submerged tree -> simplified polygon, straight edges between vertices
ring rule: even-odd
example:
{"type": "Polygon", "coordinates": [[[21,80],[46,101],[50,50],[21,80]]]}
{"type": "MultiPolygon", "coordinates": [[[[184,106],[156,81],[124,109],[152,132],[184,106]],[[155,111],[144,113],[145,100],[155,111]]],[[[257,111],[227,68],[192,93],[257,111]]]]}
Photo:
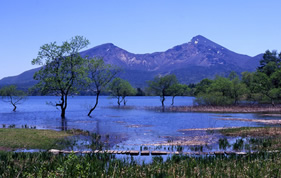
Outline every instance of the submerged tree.
{"type": "Polygon", "coordinates": [[[89,44],[88,40],[81,36],[76,36],[69,41],[71,42],[66,41],[61,45],[57,45],[55,42],[41,46],[37,58],[33,59],[32,64],[42,65],[42,67],[39,71],[34,74],[34,79],[39,81],[39,83],[35,85],[35,89],[39,89],[43,95],[50,94],[60,96],[60,101],[54,105],[61,108],[61,117],[65,119],[65,114],[68,102],[68,96],[74,93],[77,93],[80,86],[84,84],[86,73],[85,63],[86,59],[82,58],[79,53],[80,50],[84,48],[89,44]]]}
{"type": "Polygon", "coordinates": [[[103,60],[104,59],[92,59],[88,61],[87,68],[89,73],[88,88],[92,91],[96,93],[96,99],[95,104],[90,110],[88,114],[89,117],[98,105],[99,97],[102,91],[104,91],[107,86],[112,79],[120,72],[120,69],[109,64],[105,64],[103,60]]]}
{"type": "Polygon", "coordinates": [[[148,86],[148,90],[152,92],[153,94],[158,95],[160,96],[160,100],[163,108],[164,108],[164,105],[165,97],[169,95],[168,90],[168,88],[177,83],[177,81],[176,76],[172,74],[173,75],[168,75],[161,77],[155,77],[154,80],[148,82],[149,88],[148,86]]]}
{"type": "Polygon", "coordinates": [[[134,95],[136,94],[136,90],[133,88],[129,82],[120,78],[116,78],[110,83],[109,88],[110,92],[111,90],[111,95],[115,96],[117,99],[117,105],[118,103],[119,107],[122,102],[126,105],[126,101],[127,102],[125,98],[127,96],[134,95]]]}
{"type": "Polygon", "coordinates": [[[13,110],[15,112],[17,108],[17,105],[20,104],[25,101],[27,96],[25,92],[20,90],[17,90],[17,87],[14,85],[10,85],[5,87],[0,90],[0,95],[3,101],[9,103],[14,107],[13,110]]]}
{"type": "Polygon", "coordinates": [[[174,100],[176,96],[187,96],[190,92],[191,91],[189,87],[186,85],[181,84],[177,83],[175,84],[174,84],[168,88],[168,93],[171,97],[172,95],[172,101],[171,105],[173,106],[174,104],[174,100]]]}

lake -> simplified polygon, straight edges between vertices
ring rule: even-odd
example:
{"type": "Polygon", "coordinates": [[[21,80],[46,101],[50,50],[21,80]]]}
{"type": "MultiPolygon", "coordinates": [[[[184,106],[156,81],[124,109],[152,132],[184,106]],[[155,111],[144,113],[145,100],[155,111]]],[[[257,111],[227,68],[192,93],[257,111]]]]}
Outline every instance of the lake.
{"type": "MultiPolygon", "coordinates": [[[[75,128],[85,130],[103,135],[108,135],[112,138],[117,138],[118,142],[113,142],[112,147],[125,148],[131,147],[135,149],[140,147],[140,145],[154,146],[160,143],[168,143],[175,140],[186,141],[194,139],[198,142],[203,140],[211,144],[214,138],[210,137],[206,131],[181,131],[185,129],[214,128],[218,127],[265,126],[257,122],[244,122],[248,119],[279,119],[281,118],[272,117],[249,113],[245,114],[233,113],[206,113],[184,112],[163,112],[145,109],[147,107],[161,106],[160,97],[141,96],[139,97],[127,97],[127,109],[117,107],[117,99],[112,97],[104,96],[100,96],[99,104],[95,111],[92,113],[92,117],[88,117],[89,106],[94,104],[95,100],[95,96],[81,96],[69,97],[68,107],[66,113],[66,121],[62,122],[60,116],[60,111],[50,104],[50,101],[54,103],[60,98],[52,96],[30,96],[25,102],[18,106],[17,112],[12,112],[13,107],[7,103],[0,101],[0,129],[4,123],[6,126],[14,124],[19,128],[23,125],[34,126],[38,129],[45,129],[62,130],[63,128],[70,129],[75,128]],[[228,120],[224,120],[224,118],[235,118],[228,120]],[[234,120],[238,118],[241,120],[234,120]]],[[[181,106],[192,105],[194,97],[175,97],[175,106],[181,106]]],[[[168,97],[165,102],[166,106],[170,106],[172,97],[168,97]]]]}

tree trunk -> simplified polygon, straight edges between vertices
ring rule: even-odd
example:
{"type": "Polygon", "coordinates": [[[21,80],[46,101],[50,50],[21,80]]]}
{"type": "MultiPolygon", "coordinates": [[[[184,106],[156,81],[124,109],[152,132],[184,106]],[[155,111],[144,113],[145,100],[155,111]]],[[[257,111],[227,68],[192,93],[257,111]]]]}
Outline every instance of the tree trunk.
{"type": "Polygon", "coordinates": [[[274,99],[271,99],[271,103],[274,108],[275,106],[275,104],[274,99]]]}
{"type": "Polygon", "coordinates": [[[96,97],[96,102],[94,107],[90,109],[89,113],[88,114],[89,117],[93,111],[94,111],[98,104],[99,94],[100,96],[100,92],[98,89],[96,97]]]}
{"type": "Polygon", "coordinates": [[[56,105],[61,107],[61,118],[64,119],[65,117],[66,110],[67,106],[67,95],[62,94],[61,99],[61,103],[56,105]]]}
{"type": "Polygon", "coordinates": [[[126,106],[127,101],[125,100],[125,96],[122,97],[122,98],[124,106],[126,106]]]}
{"type": "Polygon", "coordinates": [[[165,98],[166,97],[162,96],[161,103],[162,103],[162,107],[164,107],[164,104],[165,98]]]}
{"type": "Polygon", "coordinates": [[[172,99],[172,105],[171,103],[172,107],[174,104],[174,100],[175,96],[173,96],[172,99]]]}
{"type": "Polygon", "coordinates": [[[120,96],[117,96],[118,101],[117,102],[119,107],[120,105],[122,101],[122,99],[120,102],[120,96]]]}
{"type": "Polygon", "coordinates": [[[164,113],[165,109],[164,103],[165,99],[165,98],[163,95],[161,100],[162,106],[162,110],[164,113]]]}
{"type": "Polygon", "coordinates": [[[15,104],[11,104],[14,106],[13,112],[14,111],[15,113],[17,108],[15,104]]]}
{"type": "Polygon", "coordinates": [[[61,118],[64,119],[65,119],[65,115],[66,107],[65,109],[62,105],[61,107],[61,118]]]}

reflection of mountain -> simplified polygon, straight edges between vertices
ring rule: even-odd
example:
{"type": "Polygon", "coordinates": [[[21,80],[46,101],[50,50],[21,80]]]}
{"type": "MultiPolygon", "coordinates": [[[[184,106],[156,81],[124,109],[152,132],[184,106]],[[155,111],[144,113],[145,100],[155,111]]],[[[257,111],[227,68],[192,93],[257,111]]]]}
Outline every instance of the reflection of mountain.
{"type": "MultiPolygon", "coordinates": [[[[174,47],[164,52],[157,52],[149,54],[134,54],[120,48],[112,44],[104,44],[81,52],[81,56],[96,57],[102,57],[106,63],[116,65],[122,67],[125,71],[121,74],[121,78],[127,79],[136,87],[142,87],[146,84],[145,81],[153,79],[155,75],[175,74],[181,83],[193,83],[198,82],[204,78],[212,78],[216,75],[226,75],[232,71],[235,71],[239,73],[245,71],[254,71],[258,65],[262,56],[261,54],[254,57],[238,54],[227,49],[211,41],[201,35],[195,37],[189,42],[174,47]]],[[[39,69],[33,69],[17,76],[4,78],[0,81],[0,85],[15,84],[19,85],[23,87],[27,87],[35,83],[32,78],[34,72],[39,69]]]]}

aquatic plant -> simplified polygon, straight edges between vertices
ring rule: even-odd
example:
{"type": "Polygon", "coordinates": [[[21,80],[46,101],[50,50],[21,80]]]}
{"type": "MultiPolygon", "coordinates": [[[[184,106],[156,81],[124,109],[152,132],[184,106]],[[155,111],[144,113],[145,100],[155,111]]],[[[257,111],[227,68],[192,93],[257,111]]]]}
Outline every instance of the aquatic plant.
{"type": "Polygon", "coordinates": [[[233,145],[233,149],[236,150],[242,150],[244,146],[244,142],[243,139],[237,139],[235,143],[233,145]]]}
{"type": "Polygon", "coordinates": [[[229,147],[230,147],[230,145],[227,139],[228,138],[220,138],[219,141],[219,149],[224,149],[224,150],[229,147]]]}

